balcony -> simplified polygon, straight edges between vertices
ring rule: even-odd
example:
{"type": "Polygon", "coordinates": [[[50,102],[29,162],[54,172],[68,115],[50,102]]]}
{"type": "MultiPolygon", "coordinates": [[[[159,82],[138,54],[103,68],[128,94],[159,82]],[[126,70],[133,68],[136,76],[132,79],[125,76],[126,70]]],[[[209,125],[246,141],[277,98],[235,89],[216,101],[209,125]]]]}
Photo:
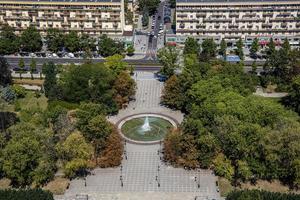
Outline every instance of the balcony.
{"type": "Polygon", "coordinates": [[[262,28],[272,28],[272,24],[267,23],[263,23],[262,26],[262,28]]]}
{"type": "Polygon", "coordinates": [[[224,18],[215,19],[207,18],[209,19],[205,18],[207,19],[203,19],[203,22],[209,23],[210,22],[224,22],[222,23],[227,22],[232,22],[232,19],[228,19],[224,18]]]}
{"type": "Polygon", "coordinates": [[[230,12],[229,17],[239,17],[239,13],[231,13],[230,12]]]}

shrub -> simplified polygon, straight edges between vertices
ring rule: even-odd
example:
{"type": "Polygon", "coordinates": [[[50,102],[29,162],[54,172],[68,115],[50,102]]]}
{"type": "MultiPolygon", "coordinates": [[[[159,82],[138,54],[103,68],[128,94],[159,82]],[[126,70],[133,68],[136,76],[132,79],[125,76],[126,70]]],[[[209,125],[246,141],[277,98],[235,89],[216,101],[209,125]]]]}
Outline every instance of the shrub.
{"type": "Polygon", "coordinates": [[[53,195],[53,194],[48,191],[44,191],[40,189],[25,189],[17,190],[9,189],[7,190],[0,190],[0,200],[54,200],[53,195]]]}
{"type": "Polygon", "coordinates": [[[229,193],[226,199],[227,200],[248,200],[246,199],[261,200],[298,200],[300,199],[300,195],[294,194],[287,194],[271,192],[266,191],[254,190],[243,190],[239,191],[233,191],[229,193]]]}
{"type": "Polygon", "coordinates": [[[7,102],[11,103],[16,99],[16,95],[12,89],[10,88],[12,87],[7,86],[9,87],[5,87],[0,90],[0,97],[7,102]]]}
{"type": "Polygon", "coordinates": [[[26,89],[23,87],[19,85],[13,85],[11,88],[14,92],[17,98],[24,98],[26,95],[26,89]]]}

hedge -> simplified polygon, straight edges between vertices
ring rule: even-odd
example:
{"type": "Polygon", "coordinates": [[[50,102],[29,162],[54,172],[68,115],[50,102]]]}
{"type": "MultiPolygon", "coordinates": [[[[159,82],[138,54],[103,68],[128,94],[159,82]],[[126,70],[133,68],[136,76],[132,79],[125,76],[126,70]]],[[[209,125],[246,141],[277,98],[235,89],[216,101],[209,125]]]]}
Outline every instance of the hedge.
{"type": "Polygon", "coordinates": [[[289,194],[274,192],[263,191],[257,190],[236,190],[231,192],[230,192],[227,197],[226,200],[300,200],[300,195],[294,194],[289,194]]]}
{"type": "Polygon", "coordinates": [[[9,189],[5,190],[0,190],[0,200],[54,200],[53,195],[51,192],[42,190],[43,189],[22,189],[18,190],[9,189]]]}

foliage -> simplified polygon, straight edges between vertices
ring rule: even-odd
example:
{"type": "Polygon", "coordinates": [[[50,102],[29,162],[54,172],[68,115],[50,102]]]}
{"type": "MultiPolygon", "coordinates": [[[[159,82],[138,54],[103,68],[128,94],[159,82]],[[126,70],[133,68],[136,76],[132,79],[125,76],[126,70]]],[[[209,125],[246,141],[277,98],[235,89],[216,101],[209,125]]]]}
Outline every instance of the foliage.
{"type": "Polygon", "coordinates": [[[123,56],[118,54],[115,54],[115,55],[107,57],[105,62],[104,65],[108,68],[112,70],[115,74],[119,74],[123,71],[124,71],[128,68],[128,64],[127,63],[123,61],[123,56]]]}
{"type": "Polygon", "coordinates": [[[0,97],[4,100],[9,103],[11,103],[16,99],[16,95],[13,89],[9,86],[2,88],[0,88],[0,97]]]}
{"type": "MultiPolygon", "coordinates": [[[[241,65],[235,65],[219,62],[210,62],[208,70],[203,70],[203,73],[199,73],[201,64],[190,58],[186,62],[182,73],[175,78],[170,78],[166,83],[163,99],[167,99],[170,106],[178,107],[178,102],[186,102],[182,108],[187,114],[177,134],[171,131],[165,140],[165,156],[167,160],[177,165],[195,167],[213,168],[218,175],[223,176],[237,184],[240,181],[263,179],[271,180],[278,179],[295,187],[299,185],[299,163],[297,159],[300,155],[299,147],[300,141],[300,129],[299,116],[281,106],[278,102],[251,95],[254,90],[255,82],[251,74],[245,74],[241,65]]],[[[297,89],[297,80],[294,85],[297,89]]]]}
{"type": "Polygon", "coordinates": [[[244,60],[243,46],[244,46],[242,39],[240,38],[237,42],[236,47],[237,45],[236,53],[242,61],[243,60],[244,60]]]}
{"type": "Polygon", "coordinates": [[[70,31],[70,33],[66,35],[65,36],[64,40],[64,44],[68,51],[71,52],[75,52],[79,51],[80,47],[80,38],[77,33],[78,32],[72,31],[70,31]]]}
{"type": "Polygon", "coordinates": [[[12,80],[11,73],[9,69],[9,65],[7,61],[4,57],[0,57],[0,86],[6,86],[10,84],[11,84],[12,80]]]}
{"type": "Polygon", "coordinates": [[[26,89],[23,87],[19,85],[13,85],[11,88],[15,94],[16,96],[16,98],[24,98],[26,95],[26,89]]]}
{"type": "Polygon", "coordinates": [[[161,102],[165,105],[178,109],[181,109],[184,105],[184,99],[185,99],[183,95],[179,95],[184,91],[182,91],[181,84],[179,79],[176,75],[172,75],[165,83],[165,86],[162,92],[161,102]]]}
{"type": "Polygon", "coordinates": [[[127,55],[130,56],[134,55],[135,50],[133,45],[129,45],[126,50],[127,51],[127,55]]]}
{"type": "Polygon", "coordinates": [[[56,79],[57,72],[56,65],[52,62],[48,62],[50,63],[44,63],[43,68],[42,66],[42,71],[45,76],[45,79],[43,87],[44,88],[45,96],[49,98],[47,99],[56,99],[57,97],[57,88],[58,90],[57,83],[57,77],[56,79]]]}
{"type": "Polygon", "coordinates": [[[259,49],[259,43],[258,38],[255,38],[252,43],[251,45],[250,52],[250,56],[256,58],[257,55],[256,55],[259,49]]]}
{"type": "Polygon", "coordinates": [[[167,46],[159,50],[157,55],[159,60],[159,61],[163,66],[160,71],[162,74],[168,77],[172,76],[175,72],[175,71],[179,66],[178,67],[179,55],[179,51],[173,46],[167,46]]]}
{"type": "Polygon", "coordinates": [[[104,34],[105,35],[100,36],[98,44],[99,49],[98,51],[101,56],[106,57],[111,56],[117,54],[121,55],[125,52],[124,48],[124,44],[123,43],[118,41],[114,41],[114,40],[108,37],[104,34]]]}
{"type": "Polygon", "coordinates": [[[192,37],[188,37],[185,42],[184,47],[183,54],[194,54],[198,55],[200,50],[200,47],[197,40],[192,37]]]}
{"type": "Polygon", "coordinates": [[[105,147],[102,152],[101,155],[101,156],[97,161],[98,165],[101,167],[113,167],[118,166],[121,164],[123,157],[122,158],[123,152],[123,146],[122,139],[120,135],[117,131],[115,127],[113,127],[112,133],[108,136],[106,141],[105,143],[105,147]]]}
{"type": "Polygon", "coordinates": [[[6,24],[5,24],[1,27],[0,40],[0,55],[7,55],[12,54],[18,51],[19,47],[19,38],[15,35],[14,30],[13,28],[6,24]]]}
{"type": "Polygon", "coordinates": [[[53,177],[54,173],[53,174],[54,169],[53,162],[50,154],[52,151],[51,143],[48,143],[48,139],[52,136],[48,132],[39,127],[40,128],[35,128],[34,124],[26,123],[20,123],[11,127],[9,130],[12,138],[8,142],[3,151],[3,170],[7,177],[11,179],[14,185],[24,186],[33,183],[37,185],[43,184],[48,180],[53,177]]]}
{"type": "Polygon", "coordinates": [[[293,80],[290,88],[289,95],[282,100],[285,105],[292,108],[299,114],[300,114],[300,77],[298,74],[293,80]]]}
{"type": "Polygon", "coordinates": [[[219,54],[223,56],[223,57],[225,61],[226,57],[227,44],[224,38],[221,40],[219,54]]]}
{"type": "Polygon", "coordinates": [[[48,192],[50,191],[46,191],[39,189],[20,189],[16,190],[10,189],[8,190],[0,190],[0,200],[54,200],[52,193],[48,192]]]}
{"type": "Polygon", "coordinates": [[[46,40],[47,48],[52,52],[57,52],[63,48],[64,46],[64,36],[62,32],[58,29],[53,28],[49,28],[48,30],[47,28],[46,40]]]}
{"type": "Polygon", "coordinates": [[[160,2],[160,0],[138,0],[139,10],[142,11],[146,9],[149,10],[149,15],[153,15],[155,12],[160,2]]]}
{"type": "Polygon", "coordinates": [[[64,167],[65,173],[66,176],[71,178],[79,174],[83,175],[87,169],[91,168],[89,161],[92,155],[93,150],[91,145],[87,143],[86,142],[83,136],[78,132],[73,132],[75,133],[70,134],[63,143],[57,145],[57,149],[59,156],[65,163],[64,167]]]}
{"type": "Polygon", "coordinates": [[[18,118],[16,114],[17,113],[9,112],[5,112],[1,111],[0,114],[0,130],[2,130],[2,131],[8,128],[17,122],[18,122],[18,118]]]}
{"type": "Polygon", "coordinates": [[[128,104],[131,97],[134,96],[135,92],[136,84],[135,82],[130,76],[127,72],[123,71],[117,77],[114,83],[114,84],[113,88],[115,92],[114,99],[117,104],[119,109],[121,109],[124,105],[128,104]]]}
{"type": "Polygon", "coordinates": [[[27,52],[37,52],[41,50],[43,45],[41,36],[38,30],[33,26],[29,26],[26,30],[24,30],[20,37],[21,50],[27,52]]]}
{"type": "Polygon", "coordinates": [[[36,60],[32,58],[31,61],[30,65],[30,69],[31,79],[33,80],[34,79],[33,75],[34,71],[35,73],[37,69],[36,66],[36,60]]]}
{"type": "Polygon", "coordinates": [[[258,200],[271,200],[269,199],[276,200],[298,200],[300,197],[300,195],[298,194],[289,194],[277,193],[260,190],[236,190],[229,193],[226,198],[228,200],[249,200],[253,199],[258,200]]]}
{"type": "Polygon", "coordinates": [[[108,68],[102,64],[84,64],[79,66],[72,65],[69,69],[60,74],[59,86],[61,89],[62,99],[74,103],[78,103],[82,101],[88,101],[99,104],[102,104],[108,107],[112,113],[116,111],[116,104],[113,98],[114,93],[112,89],[115,78],[115,76],[111,69],[108,68]]]}
{"type": "Polygon", "coordinates": [[[216,44],[212,38],[208,39],[205,39],[202,43],[201,48],[202,46],[202,50],[200,55],[200,59],[203,61],[208,61],[213,58],[215,58],[216,53],[217,49],[217,45],[216,44]]]}

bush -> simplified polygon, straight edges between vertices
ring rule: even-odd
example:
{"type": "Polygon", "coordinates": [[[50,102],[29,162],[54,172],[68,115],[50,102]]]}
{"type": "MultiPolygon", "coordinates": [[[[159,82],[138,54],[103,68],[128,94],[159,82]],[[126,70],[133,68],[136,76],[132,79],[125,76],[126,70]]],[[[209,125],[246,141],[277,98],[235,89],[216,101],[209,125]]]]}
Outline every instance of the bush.
{"type": "Polygon", "coordinates": [[[288,194],[269,192],[265,191],[253,190],[243,190],[239,191],[234,191],[229,193],[226,199],[227,200],[249,200],[247,199],[260,200],[298,200],[300,199],[300,195],[294,194],[288,194]]]}
{"type": "Polygon", "coordinates": [[[9,87],[5,87],[0,90],[0,97],[4,100],[9,103],[11,103],[16,99],[16,95],[12,89],[10,88],[12,87],[7,86],[9,87]]]}
{"type": "Polygon", "coordinates": [[[49,101],[48,105],[48,109],[49,109],[59,106],[68,110],[72,110],[78,108],[79,106],[79,105],[75,103],[65,102],[67,101],[56,100],[52,100],[54,101],[49,101]]]}
{"type": "Polygon", "coordinates": [[[53,195],[53,194],[48,191],[44,191],[40,189],[27,189],[15,190],[9,189],[7,190],[0,190],[0,200],[54,200],[53,195]]]}
{"type": "Polygon", "coordinates": [[[19,85],[13,85],[11,88],[14,92],[17,98],[24,98],[26,95],[26,89],[23,87],[19,85]]]}
{"type": "Polygon", "coordinates": [[[11,112],[0,112],[0,130],[6,129],[17,122],[18,120],[17,115],[15,113],[11,112]]]}

